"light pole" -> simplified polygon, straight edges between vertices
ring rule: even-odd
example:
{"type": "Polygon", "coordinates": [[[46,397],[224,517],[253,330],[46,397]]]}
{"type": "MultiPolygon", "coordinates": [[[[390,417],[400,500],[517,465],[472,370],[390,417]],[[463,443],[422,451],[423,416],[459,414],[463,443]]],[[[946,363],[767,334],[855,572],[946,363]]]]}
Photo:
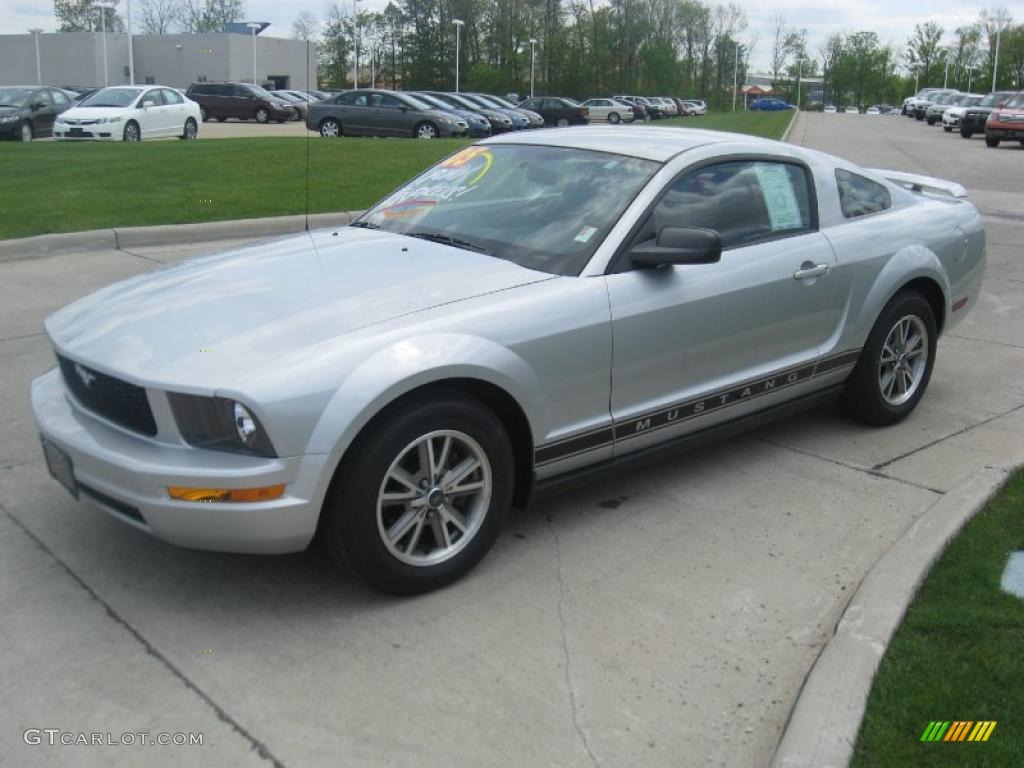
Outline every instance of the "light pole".
{"type": "Polygon", "coordinates": [[[358,76],[359,72],[359,40],[358,33],[357,4],[360,0],[353,0],[352,6],[353,8],[353,37],[354,59],[353,86],[353,90],[359,90],[358,76]]]}
{"type": "Polygon", "coordinates": [[[797,89],[797,109],[801,109],[801,91],[802,69],[802,64],[808,59],[802,57],[797,60],[798,66],[797,89]]]}
{"type": "Polygon", "coordinates": [[[41,63],[39,37],[43,30],[40,28],[32,28],[28,30],[33,36],[35,47],[35,52],[37,76],[37,84],[42,86],[41,67],[41,63]]]}
{"type": "Polygon", "coordinates": [[[732,101],[732,111],[736,111],[736,104],[738,85],[738,63],[739,45],[734,42],[734,75],[732,101]]]}
{"type": "Polygon", "coordinates": [[[455,26],[456,32],[455,72],[455,92],[459,93],[459,80],[460,46],[460,34],[464,21],[457,19],[453,19],[451,23],[455,26]]]}
{"type": "Polygon", "coordinates": [[[100,10],[101,26],[102,52],[104,87],[109,87],[109,74],[106,29],[106,10],[112,7],[108,0],[101,2],[97,2],[96,7],[100,10]]]}
{"type": "Polygon", "coordinates": [[[971,86],[972,82],[973,72],[977,67],[973,65],[966,66],[969,74],[968,83],[968,92],[972,91],[971,90],[971,86]]]}
{"type": "Polygon", "coordinates": [[[1009,20],[1004,9],[1000,8],[998,14],[995,18],[997,25],[997,31],[995,51],[993,66],[992,91],[996,91],[997,76],[999,59],[1001,35],[1001,30],[1009,20]]]}
{"type": "Polygon", "coordinates": [[[250,28],[252,45],[252,83],[257,86],[256,54],[256,34],[261,25],[255,22],[248,22],[245,27],[250,28]]]}
{"type": "Polygon", "coordinates": [[[132,27],[131,0],[126,0],[126,26],[128,46],[128,53],[129,85],[135,85],[134,76],[133,38],[132,27]]]}
{"type": "Polygon", "coordinates": [[[531,47],[530,92],[530,97],[534,97],[535,73],[535,48],[538,42],[535,38],[531,38],[529,41],[531,47]]]}

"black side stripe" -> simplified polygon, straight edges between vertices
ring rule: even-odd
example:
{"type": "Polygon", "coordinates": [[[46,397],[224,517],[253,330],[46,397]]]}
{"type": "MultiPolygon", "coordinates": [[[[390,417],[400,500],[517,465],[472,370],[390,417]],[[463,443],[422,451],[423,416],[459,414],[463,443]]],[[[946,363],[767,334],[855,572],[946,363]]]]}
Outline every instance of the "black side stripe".
{"type": "Polygon", "coordinates": [[[564,459],[602,447],[662,429],[750,399],[772,393],[856,363],[860,353],[859,348],[831,356],[816,363],[789,369],[724,390],[650,412],[623,422],[550,443],[535,449],[535,465],[539,466],[564,459]]]}

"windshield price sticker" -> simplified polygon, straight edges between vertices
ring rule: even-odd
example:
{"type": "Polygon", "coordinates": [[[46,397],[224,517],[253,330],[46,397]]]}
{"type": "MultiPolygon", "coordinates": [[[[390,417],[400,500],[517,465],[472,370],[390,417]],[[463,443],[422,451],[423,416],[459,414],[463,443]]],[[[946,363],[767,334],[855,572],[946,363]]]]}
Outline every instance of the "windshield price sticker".
{"type": "Polygon", "coordinates": [[[756,164],[753,169],[758,179],[765,205],[768,211],[772,231],[780,230],[799,229],[803,227],[802,216],[794,193],[790,176],[786,168],[776,164],[756,164]]]}
{"type": "Polygon", "coordinates": [[[493,165],[493,156],[488,148],[476,146],[464,149],[439,164],[404,189],[392,200],[387,201],[382,211],[385,218],[403,218],[415,215],[441,202],[452,200],[472,191],[493,165]]]}

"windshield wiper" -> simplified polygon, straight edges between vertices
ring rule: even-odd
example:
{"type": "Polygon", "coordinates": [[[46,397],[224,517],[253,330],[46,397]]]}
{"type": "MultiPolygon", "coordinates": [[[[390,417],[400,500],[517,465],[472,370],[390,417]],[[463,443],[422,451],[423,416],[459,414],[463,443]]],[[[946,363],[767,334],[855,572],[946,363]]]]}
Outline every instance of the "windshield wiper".
{"type": "Polygon", "coordinates": [[[448,245],[484,254],[491,255],[487,250],[473,243],[462,239],[438,232],[419,231],[417,232],[406,232],[400,233],[408,236],[448,245]]]}
{"type": "Polygon", "coordinates": [[[379,229],[380,226],[371,222],[365,221],[357,221],[349,224],[350,227],[354,227],[372,229],[379,229]]]}

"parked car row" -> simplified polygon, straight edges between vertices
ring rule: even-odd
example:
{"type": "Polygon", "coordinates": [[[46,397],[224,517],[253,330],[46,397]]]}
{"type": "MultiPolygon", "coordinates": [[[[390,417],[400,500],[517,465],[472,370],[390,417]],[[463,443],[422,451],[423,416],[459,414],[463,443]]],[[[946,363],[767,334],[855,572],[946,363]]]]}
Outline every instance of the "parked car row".
{"type": "Polygon", "coordinates": [[[1024,91],[997,91],[986,94],[968,93],[948,89],[926,88],[904,101],[902,113],[925,122],[930,126],[940,124],[945,132],[958,131],[962,138],[970,139],[975,134],[984,134],[986,145],[993,148],[998,147],[1002,141],[1017,141],[1024,147],[1024,91]]]}
{"type": "Polygon", "coordinates": [[[848,106],[827,104],[822,107],[823,113],[836,114],[849,114],[884,115],[896,115],[900,114],[900,109],[886,104],[878,104],[870,106],[864,109],[852,105],[848,106]]]}

